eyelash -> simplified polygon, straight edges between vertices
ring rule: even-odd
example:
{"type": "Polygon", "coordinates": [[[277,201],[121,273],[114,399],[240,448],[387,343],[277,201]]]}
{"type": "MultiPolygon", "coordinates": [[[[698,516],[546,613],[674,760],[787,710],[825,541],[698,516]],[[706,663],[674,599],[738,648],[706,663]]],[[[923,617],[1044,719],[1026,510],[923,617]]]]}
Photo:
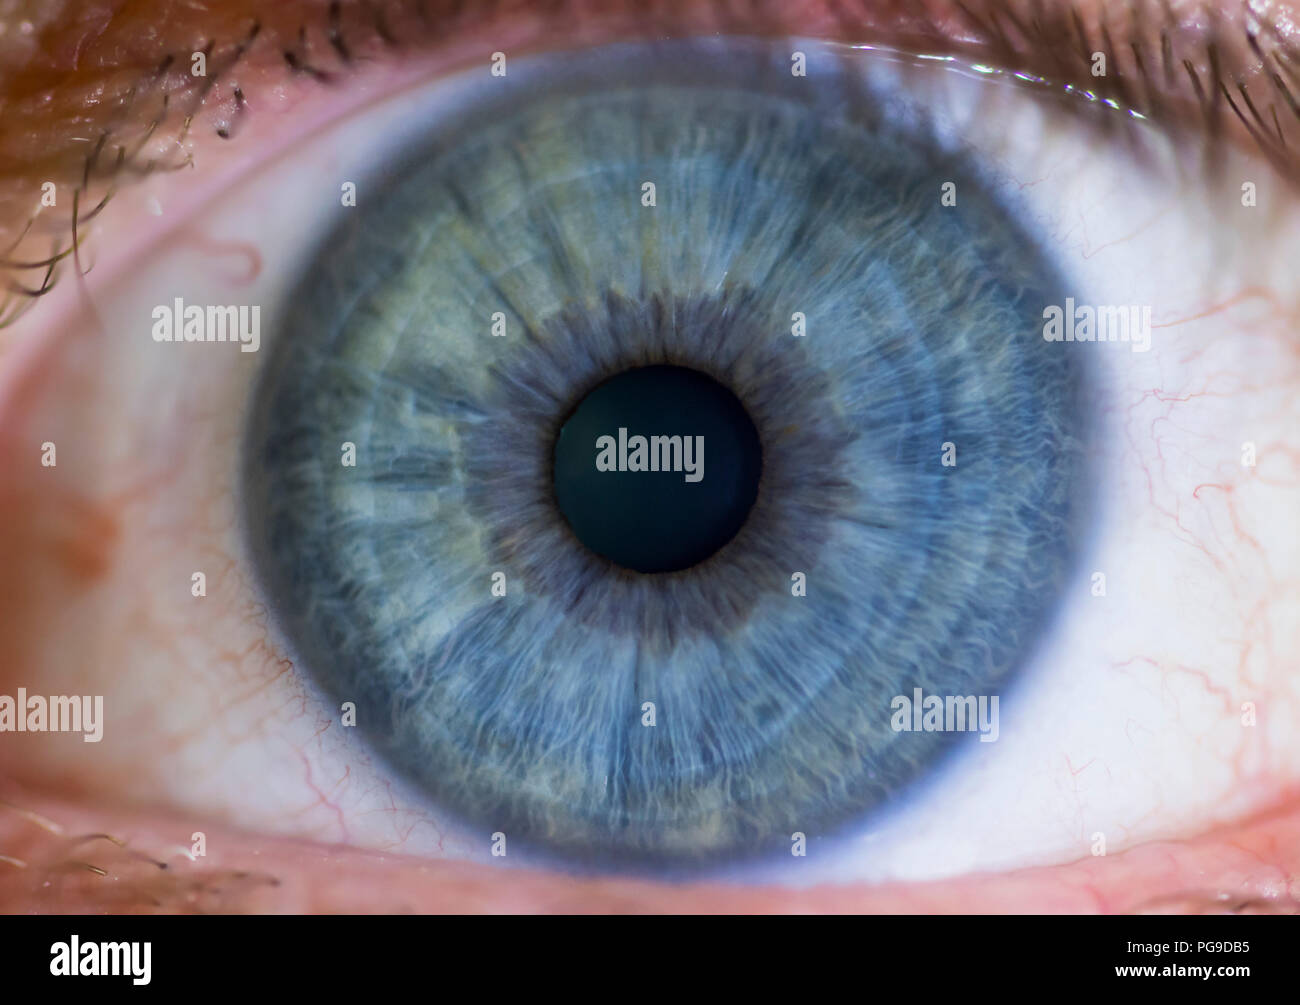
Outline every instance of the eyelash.
{"type": "MultiPolygon", "coordinates": [[[[1201,116],[1201,167],[1212,173],[1218,166],[1230,110],[1262,152],[1289,181],[1292,177],[1285,134],[1274,101],[1263,106],[1274,123],[1271,131],[1249,91],[1245,72],[1225,76],[1223,52],[1255,59],[1298,122],[1300,104],[1281,74],[1300,87],[1300,55],[1274,23],[1257,23],[1244,5],[1242,36],[1231,36],[1223,18],[1207,6],[1208,22],[1193,46],[1179,45],[1183,29],[1165,0],[1136,0],[1125,5],[1131,60],[1114,46],[1109,9],[1103,9],[1094,39],[1073,3],[1045,12],[1041,0],[1027,0],[1028,17],[1009,6],[989,9],[987,22],[958,0],[961,20],[975,30],[976,40],[955,44],[955,31],[927,7],[919,13],[894,0],[881,5],[861,0],[826,11],[838,35],[849,41],[881,34],[880,24],[900,23],[904,51],[961,50],[961,59],[993,58],[1002,76],[1051,94],[1072,93],[1074,110],[1119,111],[1130,115],[1095,114],[1089,120],[1112,142],[1129,115],[1175,124],[1189,93],[1201,116]],[[1089,91],[1063,83],[1091,66],[1094,43],[1114,61],[1115,71],[1095,78],[1089,91]],[[1163,19],[1157,35],[1147,34],[1144,43],[1130,40],[1146,31],[1151,6],[1157,6],[1163,19]],[[1152,84],[1157,67],[1164,76],[1165,91],[1152,84]],[[1236,86],[1241,102],[1233,99],[1228,82],[1236,86]],[[1268,69],[1270,55],[1282,73],[1268,69]],[[1196,66],[1207,71],[1204,85],[1196,66]]],[[[462,0],[364,0],[348,5],[332,0],[312,19],[302,19],[286,32],[267,27],[268,18],[252,18],[233,43],[219,45],[215,36],[194,51],[169,53],[121,96],[120,119],[150,92],[163,92],[158,113],[136,131],[113,137],[113,126],[105,129],[86,158],[73,162],[72,214],[62,219],[31,214],[15,239],[0,253],[0,272],[7,273],[0,308],[0,330],[13,325],[34,303],[55,289],[61,263],[69,257],[82,275],[80,230],[104,210],[123,181],[192,165],[192,154],[184,151],[197,121],[204,116],[217,137],[231,139],[250,107],[238,80],[217,102],[209,102],[263,39],[289,74],[332,86],[339,79],[318,55],[323,48],[345,69],[378,48],[391,54],[404,50],[391,23],[408,16],[439,42],[502,21],[514,4],[492,0],[467,11],[462,0]],[[207,58],[224,51],[219,67],[198,79],[175,66],[200,53],[207,58]],[[174,136],[163,140],[162,129],[174,116],[173,93],[182,93],[186,103],[174,136]],[[184,153],[177,163],[152,153],[161,141],[164,148],[184,153]],[[27,252],[48,240],[48,252],[27,252]],[[115,156],[103,164],[111,138],[115,156]]],[[[713,0],[668,2],[647,15],[625,0],[613,0],[591,20],[636,18],[631,30],[650,35],[690,33],[692,28],[739,34],[790,34],[793,27],[757,0],[747,9],[713,0]]],[[[557,0],[545,17],[552,24],[577,11],[570,0],[557,0]]],[[[1138,130],[1127,130],[1135,155],[1143,153],[1138,130]]]]}

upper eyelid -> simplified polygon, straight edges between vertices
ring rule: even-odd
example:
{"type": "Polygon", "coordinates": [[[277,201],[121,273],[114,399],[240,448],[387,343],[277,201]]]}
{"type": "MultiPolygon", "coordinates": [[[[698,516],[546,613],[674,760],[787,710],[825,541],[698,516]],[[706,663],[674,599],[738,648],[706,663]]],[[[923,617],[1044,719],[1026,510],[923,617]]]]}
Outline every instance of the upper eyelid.
{"type": "MultiPolygon", "coordinates": [[[[459,0],[232,0],[208,11],[173,0],[148,0],[132,6],[130,20],[114,16],[92,25],[79,22],[75,0],[54,25],[32,26],[36,55],[0,78],[0,330],[49,286],[74,242],[75,231],[115,188],[156,170],[184,166],[205,135],[228,137],[248,111],[244,92],[289,75],[333,82],[385,50],[397,56],[425,47],[464,46],[464,59],[487,58],[497,47],[519,53],[546,43],[566,13],[564,0],[540,16],[527,0],[494,0],[470,6],[459,0]],[[66,194],[61,212],[39,215],[41,185],[48,180],[66,194]],[[195,52],[206,53],[208,76],[193,77],[190,59],[195,52]]],[[[1127,2],[1026,0],[848,0],[791,11],[753,0],[753,8],[704,0],[667,0],[648,15],[636,0],[587,0],[579,17],[611,38],[713,32],[814,37],[948,55],[1021,73],[1032,86],[1075,88],[1174,125],[1194,125],[1214,142],[1227,136],[1256,144],[1290,181],[1300,174],[1300,43],[1291,38],[1288,1],[1259,16],[1242,0],[1225,12],[1211,4],[1145,0],[1127,2]],[[1107,52],[1108,74],[1093,77],[1091,52],[1107,52]]],[[[561,41],[581,41],[582,29],[559,33],[561,41]]],[[[1121,118],[1102,115],[1094,120],[1104,126],[1121,118]]]]}

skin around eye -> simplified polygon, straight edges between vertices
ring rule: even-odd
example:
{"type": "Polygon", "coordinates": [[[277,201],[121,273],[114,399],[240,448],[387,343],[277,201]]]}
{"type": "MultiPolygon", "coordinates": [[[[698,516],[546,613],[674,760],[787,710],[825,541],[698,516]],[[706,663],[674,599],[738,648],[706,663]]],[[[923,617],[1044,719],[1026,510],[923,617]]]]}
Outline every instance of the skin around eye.
{"type": "MultiPolygon", "coordinates": [[[[73,570],[73,576],[92,570],[97,567],[102,568],[118,556],[110,552],[106,558],[102,550],[98,559],[94,554],[96,535],[88,534],[79,537],[75,534],[68,534],[67,562],[69,568],[73,570]]],[[[225,429],[227,434],[235,424],[229,417],[220,418],[221,408],[215,408],[210,412],[202,413],[205,420],[214,420],[215,429],[225,429]]],[[[58,537],[68,526],[57,524],[58,519],[65,519],[72,523],[76,523],[76,507],[70,507],[67,513],[53,516],[55,533],[50,533],[50,537],[58,537]]],[[[173,462],[180,464],[179,453],[186,449],[186,438],[178,435],[172,445],[172,450],[179,452],[168,458],[173,462]]],[[[149,483],[149,478],[142,478],[132,491],[144,491],[149,483]]],[[[214,530],[222,525],[219,513],[209,526],[214,530]]],[[[258,679],[251,675],[248,683],[251,689],[258,687],[258,679]]],[[[232,640],[234,650],[239,651],[242,642],[232,640]]],[[[118,501],[126,501],[132,492],[128,491],[118,501]]],[[[110,540],[111,534],[105,533],[97,537],[110,540]]],[[[168,468],[163,464],[156,471],[166,472],[168,468]]],[[[147,422],[147,416],[143,414],[139,416],[142,422],[147,422]]],[[[221,689],[214,689],[213,694],[219,696],[221,689]]],[[[137,822],[131,826],[141,827],[144,825],[137,822]]],[[[35,502],[27,504],[29,509],[35,506],[35,502]]],[[[233,587],[241,584],[233,583],[231,592],[234,593],[233,587]]],[[[75,775],[76,771],[70,771],[69,775],[75,775]]],[[[69,498],[73,498],[73,494],[69,493],[69,498]]],[[[161,634],[153,637],[160,638],[161,634]]]]}

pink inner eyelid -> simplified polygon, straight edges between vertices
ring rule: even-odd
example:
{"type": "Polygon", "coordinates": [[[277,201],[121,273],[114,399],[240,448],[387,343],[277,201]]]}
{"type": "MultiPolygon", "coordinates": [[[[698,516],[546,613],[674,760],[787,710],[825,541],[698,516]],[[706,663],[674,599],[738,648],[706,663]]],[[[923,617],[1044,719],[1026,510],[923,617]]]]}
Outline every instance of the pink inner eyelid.
{"type": "Polygon", "coordinates": [[[1192,840],[1156,841],[1108,856],[1086,857],[1072,864],[966,876],[946,881],[809,887],[743,886],[711,882],[669,883],[642,879],[583,877],[446,860],[433,861],[282,838],[257,837],[161,814],[92,810],[6,788],[0,792],[0,846],[9,861],[0,861],[0,911],[147,913],[237,912],[343,913],[441,912],[702,913],[1300,913],[1300,801],[1293,790],[1272,809],[1192,840]],[[191,855],[196,833],[204,834],[204,857],[191,855]]]}

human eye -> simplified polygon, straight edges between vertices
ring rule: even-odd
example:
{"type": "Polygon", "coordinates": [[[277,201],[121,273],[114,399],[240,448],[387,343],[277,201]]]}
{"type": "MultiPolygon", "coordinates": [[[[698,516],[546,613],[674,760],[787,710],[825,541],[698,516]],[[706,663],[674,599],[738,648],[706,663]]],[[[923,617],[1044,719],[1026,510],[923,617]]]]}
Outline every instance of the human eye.
{"type": "Polygon", "coordinates": [[[0,36],[65,60],[8,80],[8,297],[0,406],[5,461],[2,694],[103,696],[94,745],[75,734],[5,728],[4,904],[34,909],[393,910],[601,909],[1110,910],[1291,905],[1296,698],[1287,663],[1297,634],[1290,586],[1296,555],[1293,163],[1300,75],[1285,19],[1217,9],[955,6],[740,14],[712,4],[675,4],[651,17],[615,4],[547,13],[421,4],[233,4],[206,13],[170,6],[165,37],[132,48],[141,22],[109,19],[89,42],[75,17],[0,36]]]}

